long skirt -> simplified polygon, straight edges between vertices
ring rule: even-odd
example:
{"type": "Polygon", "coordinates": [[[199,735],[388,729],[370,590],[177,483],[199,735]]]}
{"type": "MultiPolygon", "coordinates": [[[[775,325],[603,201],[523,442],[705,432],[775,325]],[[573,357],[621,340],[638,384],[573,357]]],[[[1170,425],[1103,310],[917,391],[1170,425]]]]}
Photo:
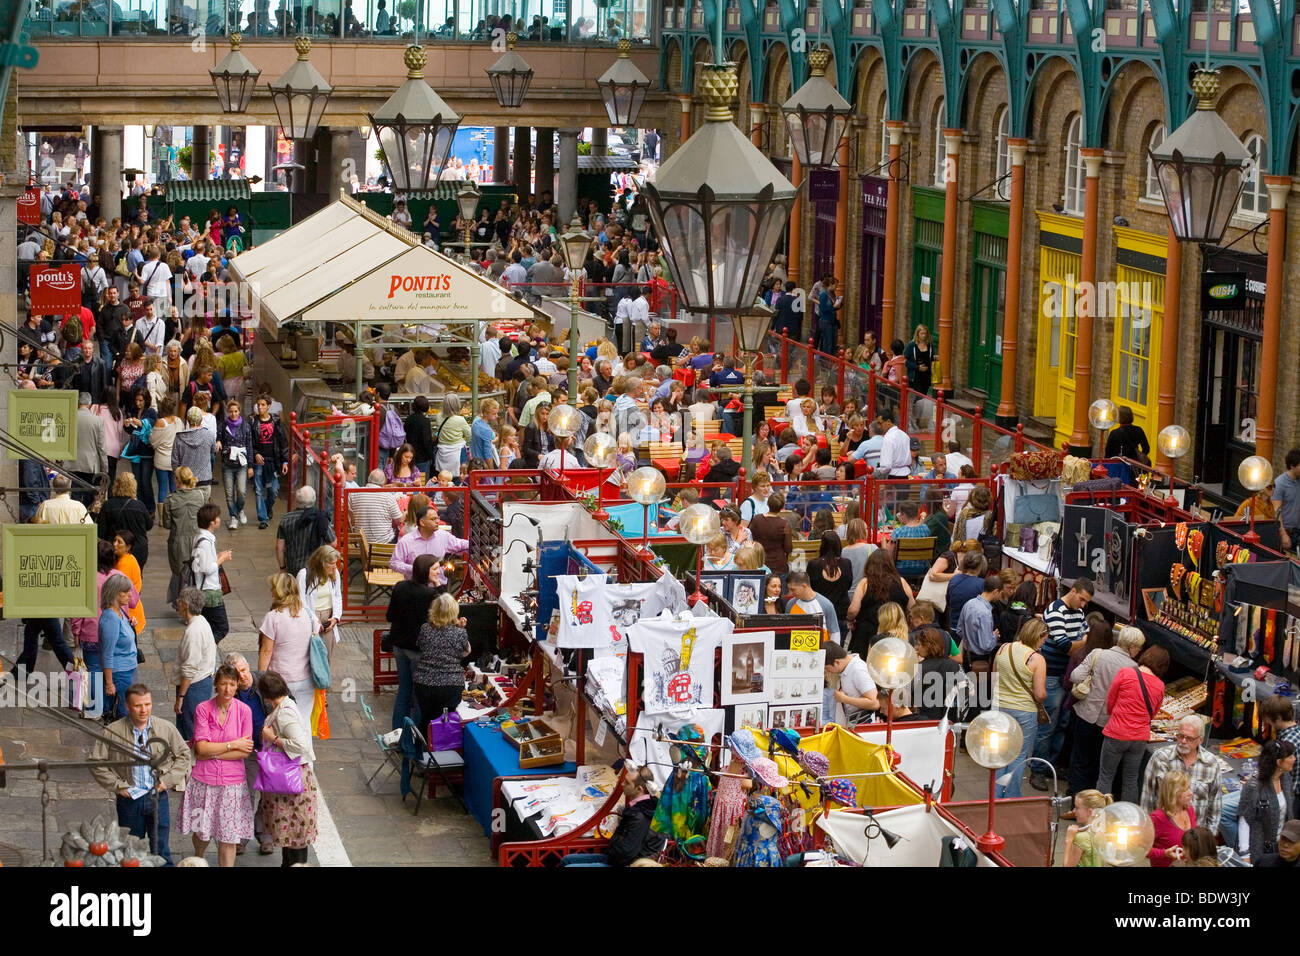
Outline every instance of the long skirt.
{"type": "Polygon", "coordinates": [[[184,833],[190,833],[205,841],[215,840],[219,843],[238,844],[254,836],[252,802],[246,781],[225,785],[206,784],[192,778],[187,785],[182,805],[180,830],[184,833]]]}
{"type": "Polygon", "coordinates": [[[312,845],[318,838],[317,819],[318,788],[311,765],[303,765],[302,772],[304,788],[302,794],[284,794],[262,793],[260,807],[261,821],[265,833],[276,846],[301,849],[312,845]]]}

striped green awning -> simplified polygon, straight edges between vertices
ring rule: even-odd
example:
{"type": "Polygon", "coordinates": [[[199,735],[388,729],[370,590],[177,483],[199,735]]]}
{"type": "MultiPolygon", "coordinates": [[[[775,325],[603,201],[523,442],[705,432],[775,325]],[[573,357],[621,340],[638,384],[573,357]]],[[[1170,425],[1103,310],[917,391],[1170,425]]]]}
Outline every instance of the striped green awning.
{"type": "Polygon", "coordinates": [[[640,165],[627,156],[608,155],[602,156],[580,155],[578,159],[578,169],[579,173],[604,172],[621,172],[638,170],[640,165]]]}
{"type": "Polygon", "coordinates": [[[236,200],[246,200],[250,198],[250,188],[247,180],[241,179],[230,180],[229,179],[196,181],[192,180],[168,182],[166,189],[166,198],[172,202],[203,201],[221,202],[236,200]]]}
{"type": "Polygon", "coordinates": [[[417,200],[448,201],[455,200],[457,194],[466,184],[461,181],[440,181],[433,190],[408,193],[398,198],[405,198],[409,200],[417,200]]]}

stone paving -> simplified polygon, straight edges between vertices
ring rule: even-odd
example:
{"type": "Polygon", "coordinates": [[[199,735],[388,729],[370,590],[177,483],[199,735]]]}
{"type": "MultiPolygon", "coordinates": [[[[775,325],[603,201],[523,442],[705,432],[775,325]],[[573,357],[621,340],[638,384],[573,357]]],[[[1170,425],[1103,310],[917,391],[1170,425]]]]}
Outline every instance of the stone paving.
{"type": "MultiPolygon", "coordinates": [[[[348,859],[353,865],[491,866],[495,863],[481,830],[449,793],[424,801],[417,817],[400,798],[396,776],[382,769],[370,788],[366,782],[383,760],[373,736],[390,728],[393,694],[371,694],[371,627],[345,626],[333,659],[335,688],[355,682],[356,694],[330,693],[331,740],[316,742],[318,783],[348,859]]],[[[233,555],[226,567],[233,589],[226,599],[231,629],[218,651],[239,651],[256,666],[257,623],[269,608],[268,576],[277,569],[274,516],[270,529],[258,530],[255,523],[218,531],[217,550],[232,549],[233,555]]],[[[144,602],[149,623],[139,643],[146,657],[137,678],[153,688],[155,714],[173,718],[175,664],[182,627],[174,611],[165,604],[167,578],[166,531],[156,527],[150,536],[150,560],[144,571],[144,602]]],[[[90,742],[82,733],[36,711],[0,706],[0,749],[10,766],[37,758],[74,760],[85,758],[90,742]]],[[[0,790],[0,850],[16,849],[27,866],[40,862],[42,849],[41,786],[34,772],[9,770],[7,786],[0,790]]],[[[57,770],[50,773],[47,833],[51,852],[55,852],[66,828],[99,814],[113,816],[113,799],[82,770],[57,770]]],[[[957,762],[956,799],[979,800],[987,794],[986,774],[961,753],[957,762]]],[[[21,648],[21,623],[0,622],[0,655],[7,673],[21,648]]],[[[191,839],[176,829],[180,801],[173,801],[171,846],[175,860],[188,854],[191,839]]],[[[251,851],[238,857],[236,866],[279,866],[279,853],[263,857],[251,851]]],[[[50,651],[42,649],[37,669],[53,673],[58,664],[50,651]]],[[[207,860],[216,865],[216,846],[208,847],[207,860]]]]}

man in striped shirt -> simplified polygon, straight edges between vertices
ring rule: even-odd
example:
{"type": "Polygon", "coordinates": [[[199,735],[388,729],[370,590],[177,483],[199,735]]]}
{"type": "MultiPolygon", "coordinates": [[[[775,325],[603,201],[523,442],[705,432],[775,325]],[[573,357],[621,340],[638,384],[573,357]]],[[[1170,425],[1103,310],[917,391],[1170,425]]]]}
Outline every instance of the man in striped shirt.
{"type": "MultiPolygon", "coordinates": [[[[1081,576],[1075,580],[1070,590],[1047,606],[1043,616],[1049,633],[1040,650],[1046,665],[1046,698],[1044,706],[1050,718],[1048,723],[1039,725],[1033,756],[1055,763],[1062,749],[1069,711],[1063,709],[1066,691],[1063,680],[1071,654],[1085,643],[1087,630],[1084,609],[1092,598],[1095,588],[1091,579],[1081,576]]],[[[1031,785],[1040,790],[1048,790],[1046,774],[1036,770],[1031,775],[1031,785]]]]}

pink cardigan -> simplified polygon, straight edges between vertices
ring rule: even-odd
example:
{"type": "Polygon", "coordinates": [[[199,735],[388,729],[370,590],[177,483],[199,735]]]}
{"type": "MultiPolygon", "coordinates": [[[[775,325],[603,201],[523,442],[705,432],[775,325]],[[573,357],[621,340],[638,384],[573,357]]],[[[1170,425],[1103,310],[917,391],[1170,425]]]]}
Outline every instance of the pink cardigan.
{"type": "MultiPolygon", "coordinates": [[[[1184,831],[1173,822],[1163,809],[1157,809],[1151,815],[1155,836],[1152,848],[1148,854],[1151,867],[1169,867],[1174,862],[1166,854],[1166,850],[1173,847],[1181,847],[1181,838],[1184,831]]],[[[1189,829],[1198,826],[1194,808],[1188,807],[1189,829]]]]}
{"type": "MultiPolygon", "coordinates": [[[[221,743],[252,737],[252,715],[249,706],[238,700],[232,699],[224,727],[220,724],[217,702],[214,698],[199,704],[196,710],[194,740],[221,743]]],[[[196,757],[192,778],[208,785],[221,786],[244,782],[246,774],[245,763],[241,760],[228,760],[211,758],[201,759],[196,757]]]]}

